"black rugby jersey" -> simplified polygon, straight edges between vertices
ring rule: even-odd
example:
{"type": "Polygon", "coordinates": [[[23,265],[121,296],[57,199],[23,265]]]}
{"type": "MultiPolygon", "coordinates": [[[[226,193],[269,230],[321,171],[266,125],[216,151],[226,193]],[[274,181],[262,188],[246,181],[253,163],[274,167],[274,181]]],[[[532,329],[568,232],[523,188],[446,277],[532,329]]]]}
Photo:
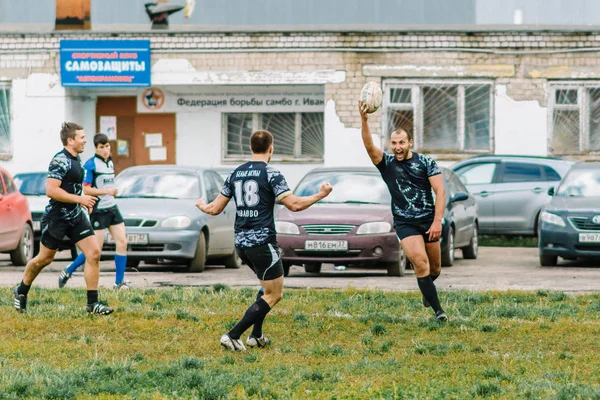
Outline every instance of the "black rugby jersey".
{"type": "MultiPolygon", "coordinates": [[[[61,181],[60,188],[71,194],[82,195],[82,184],[84,176],[84,170],[79,156],[74,156],[64,149],[54,156],[50,163],[47,177],[61,181]]],[[[52,219],[61,219],[67,221],[77,218],[82,211],[80,204],[70,203],[65,203],[50,199],[48,204],[45,210],[45,214],[52,219]]]]}
{"type": "Polygon", "coordinates": [[[241,247],[254,247],[269,243],[276,244],[276,235],[273,212],[276,198],[290,190],[284,176],[276,169],[261,161],[252,161],[241,165],[232,172],[225,181],[221,194],[234,200],[236,205],[235,236],[235,245],[241,247]]]}

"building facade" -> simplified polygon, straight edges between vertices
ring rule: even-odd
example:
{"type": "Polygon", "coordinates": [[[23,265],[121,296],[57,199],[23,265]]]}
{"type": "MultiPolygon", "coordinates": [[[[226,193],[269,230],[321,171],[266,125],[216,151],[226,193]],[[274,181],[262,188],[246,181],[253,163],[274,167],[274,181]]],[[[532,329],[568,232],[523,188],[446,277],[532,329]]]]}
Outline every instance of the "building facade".
{"type": "MultiPolygon", "coordinates": [[[[268,129],[274,133],[276,151],[273,161],[294,185],[310,169],[320,166],[369,165],[369,160],[362,146],[357,102],[361,87],[370,80],[380,83],[385,93],[382,108],[370,116],[372,132],[377,143],[385,148],[390,131],[400,126],[413,133],[415,150],[431,155],[443,165],[477,154],[511,154],[552,155],[576,159],[600,159],[600,32],[573,30],[473,30],[389,30],[239,31],[221,32],[201,31],[0,33],[0,163],[13,173],[45,170],[53,154],[61,148],[58,134],[61,122],[71,120],[82,123],[90,140],[95,132],[114,128],[114,161],[119,170],[131,165],[165,163],[231,168],[249,158],[248,137],[254,129],[268,129]],[[73,39],[118,40],[150,40],[151,86],[138,88],[63,87],[61,81],[60,42],[73,39]]],[[[89,64],[70,64],[69,68],[89,68],[89,64]]],[[[84,157],[92,154],[94,146],[89,143],[84,157]]]]}

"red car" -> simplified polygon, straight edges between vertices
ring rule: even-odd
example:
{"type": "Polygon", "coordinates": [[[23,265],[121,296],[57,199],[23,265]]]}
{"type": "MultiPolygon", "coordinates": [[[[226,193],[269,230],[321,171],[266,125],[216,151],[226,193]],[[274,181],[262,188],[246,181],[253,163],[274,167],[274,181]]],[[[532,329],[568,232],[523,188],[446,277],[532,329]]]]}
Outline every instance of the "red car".
{"type": "Polygon", "coordinates": [[[27,264],[33,256],[34,240],[31,215],[28,202],[25,196],[20,193],[11,176],[5,169],[0,168],[0,253],[9,253],[13,265],[18,266],[23,266],[27,264]]]}

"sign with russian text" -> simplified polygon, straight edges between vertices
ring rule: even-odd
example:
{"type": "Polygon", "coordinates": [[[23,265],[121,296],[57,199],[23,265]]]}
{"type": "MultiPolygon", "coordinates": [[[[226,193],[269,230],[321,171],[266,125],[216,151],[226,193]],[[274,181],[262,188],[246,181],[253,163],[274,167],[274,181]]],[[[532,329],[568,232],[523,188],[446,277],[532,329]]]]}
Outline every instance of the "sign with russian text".
{"type": "Polygon", "coordinates": [[[166,98],[160,102],[155,99],[159,90],[151,88],[138,96],[138,104],[137,109],[139,113],[158,112],[197,112],[205,110],[212,110],[224,112],[323,112],[325,108],[325,99],[324,93],[293,93],[283,94],[261,93],[257,90],[255,94],[242,93],[238,94],[179,95],[175,94],[163,95],[161,90],[159,98],[166,98]]]}
{"type": "Polygon", "coordinates": [[[150,87],[151,80],[150,40],[60,40],[60,61],[61,83],[64,87],[150,87]]]}

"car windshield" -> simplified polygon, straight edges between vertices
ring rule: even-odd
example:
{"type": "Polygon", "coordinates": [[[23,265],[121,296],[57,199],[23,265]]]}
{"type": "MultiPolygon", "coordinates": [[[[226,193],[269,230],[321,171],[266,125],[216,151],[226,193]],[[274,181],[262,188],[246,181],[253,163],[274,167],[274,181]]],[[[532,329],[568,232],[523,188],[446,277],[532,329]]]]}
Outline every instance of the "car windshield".
{"type": "Polygon", "coordinates": [[[147,171],[139,170],[127,172],[116,177],[115,182],[118,189],[118,197],[123,198],[161,198],[184,199],[197,199],[201,197],[200,186],[198,176],[195,174],[176,171],[147,171]]]}
{"type": "Polygon", "coordinates": [[[340,203],[390,204],[391,198],[388,189],[381,177],[377,174],[354,172],[329,172],[325,173],[313,173],[306,176],[299,184],[293,193],[297,196],[306,196],[318,193],[321,183],[326,182],[331,183],[333,189],[329,196],[319,202],[322,203],[340,203]]]}
{"type": "Polygon", "coordinates": [[[570,171],[565,177],[563,182],[560,185],[555,196],[586,197],[600,197],[600,169],[576,169],[570,171]]]}
{"type": "Polygon", "coordinates": [[[22,174],[17,174],[13,178],[18,189],[23,195],[27,195],[46,196],[46,187],[47,173],[24,173],[22,174]]]}

